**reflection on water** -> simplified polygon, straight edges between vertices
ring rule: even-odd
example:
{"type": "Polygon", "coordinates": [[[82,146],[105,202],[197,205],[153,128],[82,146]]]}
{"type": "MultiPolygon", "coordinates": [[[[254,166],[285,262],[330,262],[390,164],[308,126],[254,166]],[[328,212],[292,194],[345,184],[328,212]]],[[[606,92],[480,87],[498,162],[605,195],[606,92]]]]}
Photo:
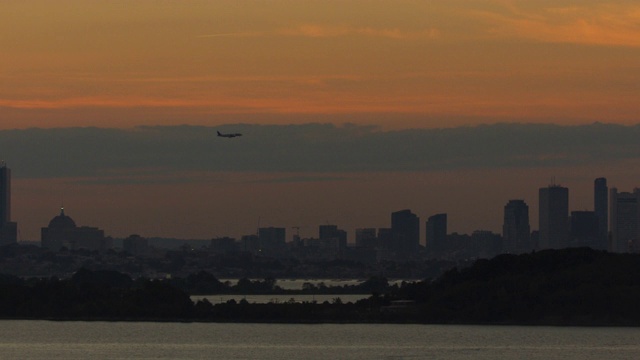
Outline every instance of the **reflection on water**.
{"type": "MultiPolygon", "coordinates": [[[[278,295],[228,295],[199,295],[191,296],[192,301],[197,301],[205,298],[213,304],[226,302],[233,299],[238,302],[244,299],[250,303],[280,303],[292,301],[297,302],[314,302],[322,303],[326,301],[331,302],[338,298],[344,303],[353,302],[370,297],[372,294],[326,294],[314,295],[300,294],[278,295]]],[[[285,290],[302,290],[305,283],[312,284],[316,286],[323,284],[328,287],[334,287],[353,286],[361,284],[364,280],[354,279],[278,279],[275,284],[285,290]]],[[[221,282],[227,282],[231,285],[235,285],[239,279],[220,279],[221,282]]],[[[389,285],[400,284],[403,280],[390,280],[389,285]]],[[[250,279],[253,280],[263,280],[261,279],[250,279]]]]}
{"type": "Polygon", "coordinates": [[[640,328],[590,328],[406,325],[337,324],[312,325],[286,324],[256,324],[92,322],[0,321],[0,358],[5,359],[255,359],[483,359],[560,359],[564,360],[637,359],[640,355],[640,347],[637,341],[640,336],[640,328]]]}
{"type": "MultiPolygon", "coordinates": [[[[343,286],[350,286],[359,285],[367,279],[295,279],[277,279],[276,285],[286,290],[301,290],[306,282],[307,283],[317,286],[321,283],[328,287],[343,286]]],[[[390,285],[400,284],[404,281],[418,281],[416,280],[409,280],[395,279],[388,281],[390,285]]],[[[238,281],[238,279],[220,279],[221,282],[228,282],[232,285],[235,285],[238,281]]],[[[250,279],[253,280],[264,280],[262,279],[250,279]]]]}
{"type": "Polygon", "coordinates": [[[332,294],[313,295],[301,294],[294,294],[292,295],[197,295],[191,296],[191,300],[195,302],[205,298],[212,304],[220,303],[224,303],[232,299],[238,302],[245,300],[250,303],[256,303],[260,304],[267,303],[283,303],[292,301],[295,302],[313,302],[322,303],[326,301],[330,302],[334,302],[335,299],[339,298],[342,303],[346,303],[350,302],[354,303],[359,300],[367,298],[371,296],[370,294],[342,294],[338,295],[332,294]]]}

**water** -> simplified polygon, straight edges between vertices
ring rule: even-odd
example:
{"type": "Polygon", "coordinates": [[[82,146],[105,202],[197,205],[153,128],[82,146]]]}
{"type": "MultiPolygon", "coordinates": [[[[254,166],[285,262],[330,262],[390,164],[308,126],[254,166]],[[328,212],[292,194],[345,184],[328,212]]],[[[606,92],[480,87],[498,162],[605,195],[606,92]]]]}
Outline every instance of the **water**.
{"type": "Polygon", "coordinates": [[[325,324],[321,325],[174,323],[99,322],[0,321],[0,359],[403,359],[560,359],[564,360],[617,359],[637,359],[640,355],[640,329],[632,328],[513,327],[477,326],[325,324]]]}
{"type": "MultiPolygon", "coordinates": [[[[365,280],[351,279],[313,279],[276,279],[276,285],[284,289],[291,290],[298,290],[302,289],[304,284],[307,283],[315,285],[319,285],[321,282],[327,286],[336,286],[353,285],[357,285],[363,282],[365,280]]],[[[232,285],[236,285],[239,279],[235,278],[224,278],[218,280],[221,282],[227,282],[232,285]]],[[[252,278],[251,281],[262,281],[265,279],[256,278],[252,278]]]]}
{"type": "MultiPolygon", "coordinates": [[[[299,290],[303,289],[304,284],[307,283],[319,286],[322,282],[326,287],[343,286],[352,286],[360,284],[366,280],[352,279],[276,279],[276,285],[286,290],[299,290]]],[[[399,279],[393,279],[388,281],[389,285],[399,285],[404,281],[411,282],[419,280],[399,279]]],[[[218,279],[222,282],[228,282],[232,285],[236,285],[239,279],[218,279]]],[[[251,279],[254,281],[261,281],[264,279],[251,279]]]]}
{"type": "MultiPolygon", "coordinates": [[[[344,303],[350,302],[354,303],[359,300],[369,298],[372,294],[321,294],[317,295],[299,294],[277,295],[258,295],[218,294],[216,295],[197,295],[191,296],[192,301],[197,301],[205,298],[213,304],[222,303],[232,299],[238,302],[243,299],[251,303],[282,303],[290,301],[301,302],[316,302],[321,303],[325,301],[332,302],[338,297],[344,303]]],[[[285,290],[302,290],[305,283],[309,283],[317,286],[321,283],[328,287],[345,286],[352,286],[360,284],[365,280],[351,279],[278,279],[275,284],[285,290]]],[[[403,281],[416,281],[398,279],[389,281],[389,285],[399,284],[403,281]]],[[[239,279],[219,279],[223,282],[228,282],[233,285],[237,283],[239,279]]],[[[255,280],[263,280],[261,279],[252,279],[255,280]]]]}
{"type": "Polygon", "coordinates": [[[289,295],[198,295],[190,296],[191,300],[195,302],[206,298],[211,304],[224,303],[232,299],[238,302],[244,299],[248,302],[261,304],[268,303],[284,303],[292,300],[295,302],[314,302],[321,303],[327,301],[331,303],[338,297],[342,303],[350,302],[354,303],[359,300],[369,298],[372,294],[323,294],[319,295],[297,294],[291,294],[289,295]]]}

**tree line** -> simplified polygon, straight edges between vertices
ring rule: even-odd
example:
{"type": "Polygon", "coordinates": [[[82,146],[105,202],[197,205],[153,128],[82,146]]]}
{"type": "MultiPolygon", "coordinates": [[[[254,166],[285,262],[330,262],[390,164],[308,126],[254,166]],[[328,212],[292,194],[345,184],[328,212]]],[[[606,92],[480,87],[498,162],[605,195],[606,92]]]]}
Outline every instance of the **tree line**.
{"type": "MultiPolygon", "coordinates": [[[[343,303],[339,297],[322,303],[289,301],[284,303],[252,304],[245,300],[214,304],[206,300],[191,301],[189,293],[217,291],[227,291],[229,286],[209,274],[202,272],[180,279],[155,280],[145,279],[132,279],[127,275],[111,271],[92,271],[81,269],[68,279],[47,278],[25,279],[0,274],[0,318],[37,319],[175,321],[270,322],[350,322],[563,325],[640,325],[640,254],[615,254],[583,248],[578,249],[549,250],[519,255],[501,255],[490,260],[479,260],[472,266],[461,269],[453,269],[438,278],[390,286],[384,277],[373,277],[361,284],[372,296],[353,303],[343,303]]],[[[274,280],[246,280],[234,284],[235,291],[262,293],[278,291],[274,280]]]]}

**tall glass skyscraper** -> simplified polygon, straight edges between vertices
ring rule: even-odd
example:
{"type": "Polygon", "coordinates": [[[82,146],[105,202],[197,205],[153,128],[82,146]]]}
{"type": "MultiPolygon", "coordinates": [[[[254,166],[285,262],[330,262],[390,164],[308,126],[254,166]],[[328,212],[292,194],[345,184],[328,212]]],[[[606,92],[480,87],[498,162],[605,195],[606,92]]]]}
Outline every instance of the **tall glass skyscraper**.
{"type": "Polygon", "coordinates": [[[569,237],[569,189],[558,185],[551,185],[547,187],[539,189],[539,240],[538,249],[559,249],[568,247],[569,237]]]}
{"type": "Polygon", "coordinates": [[[447,216],[446,212],[441,214],[437,214],[429,217],[426,223],[426,247],[428,252],[432,253],[436,253],[442,251],[446,248],[447,228],[447,216]]]}
{"type": "Polygon", "coordinates": [[[3,161],[0,164],[0,245],[4,245],[16,243],[17,239],[17,225],[15,222],[11,222],[11,171],[3,161]]]}
{"type": "Polygon", "coordinates": [[[529,207],[524,200],[511,200],[504,206],[503,239],[503,252],[515,254],[531,251],[532,247],[530,243],[529,207]]]}
{"type": "Polygon", "coordinates": [[[617,188],[612,188],[610,192],[611,206],[611,222],[610,222],[612,241],[611,252],[625,253],[630,251],[635,242],[638,242],[640,235],[640,189],[634,189],[634,193],[626,192],[618,192],[617,188]]]}
{"type": "Polygon", "coordinates": [[[11,205],[10,196],[10,188],[11,172],[9,168],[4,163],[0,163],[0,227],[10,221],[10,203],[11,205]]]}
{"type": "Polygon", "coordinates": [[[391,213],[391,229],[393,240],[393,247],[392,251],[396,251],[401,257],[415,256],[419,248],[420,238],[420,229],[419,218],[408,209],[391,213]]]}
{"type": "Polygon", "coordinates": [[[606,178],[597,178],[594,182],[594,210],[598,220],[598,233],[599,231],[598,240],[596,246],[598,249],[607,250],[609,249],[608,238],[608,187],[606,178]]]}

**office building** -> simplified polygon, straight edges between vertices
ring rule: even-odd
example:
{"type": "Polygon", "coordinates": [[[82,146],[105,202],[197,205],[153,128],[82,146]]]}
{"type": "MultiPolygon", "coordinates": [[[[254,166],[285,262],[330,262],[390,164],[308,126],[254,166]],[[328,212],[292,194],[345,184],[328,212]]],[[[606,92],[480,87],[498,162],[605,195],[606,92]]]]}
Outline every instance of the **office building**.
{"type": "Polygon", "coordinates": [[[128,253],[137,256],[143,256],[148,254],[149,250],[149,244],[147,239],[136,234],[133,234],[123,240],[123,250],[128,253]]]}
{"type": "Polygon", "coordinates": [[[329,249],[335,249],[335,253],[332,255],[336,258],[343,258],[344,256],[347,245],[347,232],[339,228],[335,225],[330,225],[319,225],[319,239],[323,246],[329,249]]]}
{"type": "Polygon", "coordinates": [[[11,171],[3,161],[0,164],[0,245],[16,244],[17,240],[17,224],[11,221],[11,171]]]}
{"type": "Polygon", "coordinates": [[[547,187],[539,189],[539,249],[560,249],[568,246],[569,238],[569,189],[558,185],[551,185],[547,187]]]}
{"type": "Polygon", "coordinates": [[[504,206],[503,237],[503,252],[513,254],[517,254],[531,251],[533,249],[531,245],[530,238],[529,208],[524,200],[511,200],[504,206]]]}
{"type": "Polygon", "coordinates": [[[377,242],[378,246],[377,259],[378,261],[385,260],[389,260],[393,259],[392,252],[388,249],[391,249],[393,241],[392,232],[391,228],[379,228],[377,232],[377,242]]]}
{"type": "Polygon", "coordinates": [[[598,217],[594,211],[572,211],[570,219],[571,226],[570,227],[570,240],[569,247],[589,247],[597,249],[601,246],[600,241],[599,224],[598,217]]]}
{"type": "Polygon", "coordinates": [[[258,228],[258,236],[260,247],[260,255],[275,257],[279,257],[284,256],[286,245],[286,228],[269,227],[264,228],[258,228]]]}
{"type": "Polygon", "coordinates": [[[420,229],[419,218],[408,209],[391,213],[392,248],[389,250],[396,252],[396,254],[400,256],[399,260],[403,258],[412,257],[416,255],[420,244],[420,229]]]}
{"type": "Polygon", "coordinates": [[[639,209],[640,199],[640,189],[635,188],[633,193],[625,192],[618,192],[616,188],[612,188],[610,192],[610,213],[611,247],[611,252],[624,253],[629,252],[629,249],[640,239],[640,213],[639,209]]]}
{"type": "Polygon", "coordinates": [[[606,178],[597,178],[594,182],[594,210],[598,223],[598,230],[599,232],[597,242],[593,245],[597,249],[606,250],[609,248],[608,239],[608,231],[609,227],[608,222],[608,217],[609,213],[608,206],[608,187],[606,178]]]}
{"type": "Polygon", "coordinates": [[[346,247],[347,241],[347,234],[345,230],[340,229],[335,225],[319,225],[319,240],[337,239],[341,246],[346,247]]]}
{"type": "Polygon", "coordinates": [[[437,253],[445,250],[446,246],[447,238],[447,216],[446,212],[441,214],[437,214],[429,217],[426,223],[426,242],[425,246],[429,254],[437,253]]]}
{"type": "Polygon", "coordinates": [[[499,234],[494,233],[490,231],[478,230],[473,232],[470,238],[470,246],[469,247],[471,251],[470,257],[489,259],[494,257],[502,253],[503,245],[503,237],[499,234]]]}
{"type": "Polygon", "coordinates": [[[241,238],[241,251],[251,253],[249,254],[256,255],[261,254],[260,239],[258,235],[253,234],[251,235],[243,235],[241,238]]]}
{"type": "Polygon", "coordinates": [[[376,234],[376,228],[360,228],[356,229],[355,238],[355,244],[357,248],[378,248],[378,240],[376,234]]]}

